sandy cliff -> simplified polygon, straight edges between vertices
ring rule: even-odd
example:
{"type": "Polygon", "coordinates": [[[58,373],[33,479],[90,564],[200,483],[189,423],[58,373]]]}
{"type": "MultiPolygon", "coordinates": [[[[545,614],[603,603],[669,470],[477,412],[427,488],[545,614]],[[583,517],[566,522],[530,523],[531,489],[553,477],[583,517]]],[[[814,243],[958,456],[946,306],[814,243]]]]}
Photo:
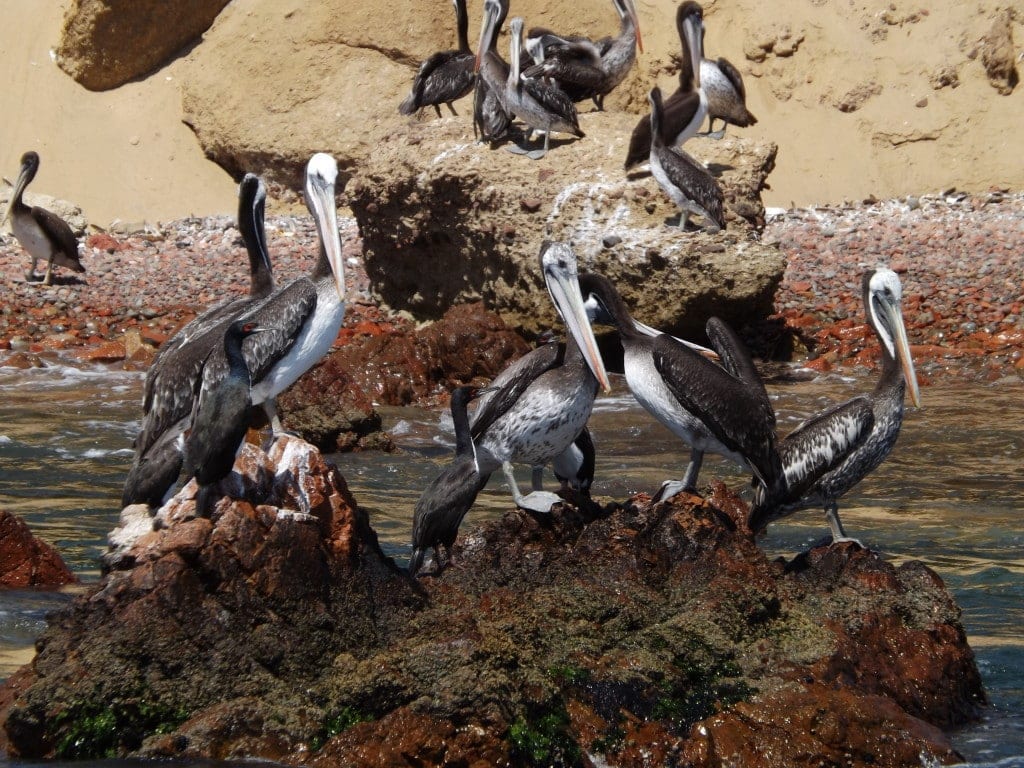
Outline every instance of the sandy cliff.
{"type": "MultiPolygon", "coordinates": [[[[420,59],[453,42],[453,20],[448,0],[378,0],[373,4],[294,4],[276,0],[232,0],[199,41],[168,63],[111,90],[88,92],[56,65],[74,46],[61,45],[63,15],[72,2],[51,6],[2,0],[6,24],[0,33],[7,78],[0,95],[0,170],[9,179],[16,174],[19,154],[28,148],[39,150],[44,164],[33,189],[77,202],[94,223],[164,219],[196,213],[230,213],[234,207],[234,184],[222,167],[251,169],[287,180],[280,168],[293,167],[313,149],[332,150],[349,168],[403,120],[395,110],[420,59]]],[[[782,0],[768,5],[752,0],[715,0],[706,3],[706,54],[727,57],[745,74],[750,108],[761,119],[747,134],[779,144],[779,159],[765,203],[788,206],[935,191],[950,186],[977,191],[993,186],[1024,188],[1020,126],[1024,113],[1024,88],[1012,85],[1019,72],[1024,15],[999,0],[965,4],[954,1],[862,0],[838,4],[809,0],[782,0]]],[[[645,92],[653,81],[673,88],[678,41],[673,23],[675,0],[638,0],[645,49],[632,75],[606,103],[610,110],[643,111],[645,92]]],[[[616,19],[607,0],[567,4],[541,0],[513,0],[511,11],[531,23],[597,35],[614,32],[616,19]]],[[[470,2],[471,38],[479,34],[480,2],[470,2]]]]}

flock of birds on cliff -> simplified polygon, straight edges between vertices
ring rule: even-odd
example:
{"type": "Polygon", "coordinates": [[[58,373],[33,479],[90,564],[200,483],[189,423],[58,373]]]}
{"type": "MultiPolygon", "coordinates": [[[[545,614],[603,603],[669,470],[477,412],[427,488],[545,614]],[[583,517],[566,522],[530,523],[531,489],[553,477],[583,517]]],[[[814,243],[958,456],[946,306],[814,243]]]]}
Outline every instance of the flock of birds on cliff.
{"type": "MultiPolygon", "coordinates": [[[[874,392],[830,407],[779,440],[774,409],[750,354],[729,326],[713,316],[705,325],[713,350],[670,336],[635,320],[614,285],[599,273],[578,273],[576,255],[567,243],[545,242],[539,253],[540,267],[549,295],[568,332],[565,344],[545,343],[511,364],[486,387],[457,387],[450,398],[456,441],[455,458],[424,491],[414,510],[410,574],[418,575],[431,548],[438,571],[449,561],[459,526],[494,471],[501,468],[518,508],[544,514],[563,498],[542,488],[543,469],[550,464],[566,491],[588,495],[595,471],[595,447],[587,426],[596,394],[611,385],[591,326],[598,323],[616,328],[623,348],[625,381],[638,403],[692,449],[683,479],[666,480],[651,500],[657,504],[683,491],[695,491],[704,453],[723,455],[751,472],[755,495],[748,521],[753,532],[799,509],[823,507],[835,542],[848,540],[838,514],[838,500],[886,458],[900,431],[907,387],[913,404],[919,406],[919,391],[901,312],[901,285],[896,273],[882,267],[863,275],[863,298],[867,318],[881,345],[882,373],[874,392]],[[523,496],[514,475],[513,464],[526,464],[532,468],[532,492],[523,496]]],[[[258,177],[248,173],[239,186],[238,224],[250,262],[250,295],[221,303],[200,314],[162,345],[145,378],[142,422],[121,503],[160,507],[184,478],[197,480],[196,514],[210,517],[224,492],[218,482],[229,475],[250,424],[269,422],[273,439],[283,433],[274,399],[326,354],[337,337],[345,313],[345,278],[335,204],[336,161],[320,152],[307,162],[304,199],[315,221],[320,243],[319,257],[309,275],[275,286],[264,231],[265,187],[258,177]]],[[[455,0],[462,51],[421,67],[403,112],[451,101],[475,87],[475,123],[488,141],[506,133],[513,114],[546,134],[575,124],[573,101],[592,97],[598,107],[632,63],[640,39],[632,0],[614,0],[623,25],[619,37],[593,42],[532,29],[525,44],[538,63],[519,73],[522,21],[513,18],[511,67],[496,55],[493,40],[507,12],[507,0],[485,0],[485,19],[477,57],[467,52],[465,2],[455,0]],[[460,83],[461,92],[445,91],[429,76],[456,62],[442,80],[460,83]],[[561,103],[561,117],[550,110],[561,103]]],[[[700,87],[701,6],[686,0],[677,14],[685,64],[679,91],[663,104],[656,88],[651,91],[652,115],[635,129],[627,167],[648,152],[655,177],[675,178],[660,150],[682,158],[670,145],[695,133],[706,115],[707,99],[700,87]],[[680,134],[675,121],[684,110],[689,115],[680,134]]],[[[59,216],[22,202],[22,193],[39,168],[38,154],[26,152],[8,213],[15,234],[32,258],[31,279],[38,259],[47,259],[47,284],[55,264],[82,271],[73,234],[59,216]]]]}
{"type": "MultiPolygon", "coordinates": [[[[440,117],[440,105],[445,103],[454,115],[453,101],[474,93],[473,123],[476,134],[489,143],[516,137],[513,117],[544,136],[544,145],[536,150],[516,141],[509,149],[536,160],[547,155],[552,131],[583,137],[575,104],[591,98],[598,110],[603,109],[604,98],[625,79],[643,45],[633,0],[612,0],[621,22],[619,35],[593,40],[579,36],[563,36],[544,28],[532,28],[523,36],[524,21],[517,16],[510,21],[509,62],[503,60],[495,43],[509,11],[509,0],[484,0],[483,22],[476,55],[470,50],[467,37],[468,19],[465,0],[454,0],[459,48],[435,53],[420,65],[409,94],[398,109],[405,116],[431,105],[440,117]],[[523,69],[520,62],[526,55],[534,62],[523,69]]],[[[745,128],[757,122],[746,106],[744,85],[740,73],[728,60],[703,58],[703,10],[699,3],[689,0],[679,5],[676,21],[681,47],[679,87],[665,100],[657,86],[649,90],[650,115],[639,120],[632,133],[624,166],[626,171],[646,161],[659,185],[680,210],[679,227],[685,230],[691,214],[701,217],[705,230],[714,233],[725,227],[722,190],[717,180],[704,166],[681,149],[684,142],[697,134],[706,117],[709,122],[707,135],[720,139],[726,130],[712,131],[715,119],[745,128]]]]}

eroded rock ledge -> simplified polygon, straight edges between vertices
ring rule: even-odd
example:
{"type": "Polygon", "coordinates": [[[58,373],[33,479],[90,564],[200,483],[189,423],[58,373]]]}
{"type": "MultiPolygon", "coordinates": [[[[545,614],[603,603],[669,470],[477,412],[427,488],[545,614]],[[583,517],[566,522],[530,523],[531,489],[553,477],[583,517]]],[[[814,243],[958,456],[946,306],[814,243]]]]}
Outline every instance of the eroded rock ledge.
{"type": "Polygon", "coordinates": [[[135,540],[125,565],[51,621],[34,661],[0,690],[0,721],[10,754],[26,758],[119,755],[270,759],[305,765],[591,765],[598,754],[613,766],[819,764],[919,766],[923,755],[948,763],[958,757],[941,730],[971,718],[985,698],[956,606],[937,575],[917,561],[895,567],[875,554],[849,546],[816,549],[790,562],[768,560],[744,527],[745,504],[719,484],[704,498],[684,496],[653,508],[643,494],[621,503],[562,505],[548,518],[510,511],[499,520],[464,529],[454,566],[439,577],[412,582],[381,551],[366,515],[351,498],[337,470],[300,439],[282,438],[267,454],[248,446],[224,487],[239,501],[221,501],[211,521],[191,518],[191,486],[160,511],[160,528],[135,540]]]}

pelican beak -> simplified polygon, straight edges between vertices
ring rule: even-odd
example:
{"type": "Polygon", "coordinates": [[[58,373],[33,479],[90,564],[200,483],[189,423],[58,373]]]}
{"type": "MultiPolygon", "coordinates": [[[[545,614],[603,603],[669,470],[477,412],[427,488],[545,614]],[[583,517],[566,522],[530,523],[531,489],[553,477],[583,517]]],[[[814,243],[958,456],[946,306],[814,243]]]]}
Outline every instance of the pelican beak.
{"type": "Polygon", "coordinates": [[[698,18],[694,16],[689,16],[685,22],[685,31],[692,64],[694,88],[700,88],[700,64],[703,54],[703,28],[702,21],[698,18]]]}
{"type": "Polygon", "coordinates": [[[594,375],[605,392],[610,392],[610,382],[589,321],[581,292],[579,288],[576,257],[571,248],[566,243],[544,243],[541,252],[542,268],[546,284],[553,301],[594,375]]]}
{"type": "Polygon", "coordinates": [[[15,201],[24,193],[24,189],[29,184],[30,166],[28,163],[23,162],[18,178],[12,188],[8,205],[0,222],[0,227],[8,220],[15,201]]]}
{"type": "Polygon", "coordinates": [[[635,31],[636,45],[641,54],[643,51],[643,46],[641,33],[637,14],[632,0],[626,0],[625,6],[635,31]]]}
{"type": "Polygon", "coordinates": [[[915,407],[921,407],[919,387],[910,350],[910,346],[902,316],[899,306],[882,301],[882,307],[894,335],[893,342],[895,347],[894,354],[900,363],[904,378],[907,384],[911,401],[915,407]]]}
{"type": "Polygon", "coordinates": [[[315,220],[321,241],[321,247],[325,250],[335,281],[336,289],[341,302],[345,299],[345,285],[342,249],[337,220],[335,193],[335,186],[337,175],[337,164],[333,157],[324,153],[317,153],[308,161],[306,175],[306,201],[315,220]]]}

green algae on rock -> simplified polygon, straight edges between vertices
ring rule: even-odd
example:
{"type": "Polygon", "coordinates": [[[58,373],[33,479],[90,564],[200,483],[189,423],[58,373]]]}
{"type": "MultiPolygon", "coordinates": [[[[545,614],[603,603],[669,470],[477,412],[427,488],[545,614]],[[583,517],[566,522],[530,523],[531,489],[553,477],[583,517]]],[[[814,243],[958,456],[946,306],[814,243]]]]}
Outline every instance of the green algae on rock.
{"type": "Polygon", "coordinates": [[[369,520],[348,493],[336,469],[303,441],[282,437],[269,457],[248,445],[228,489],[236,500],[219,504],[212,520],[191,519],[191,492],[187,487],[160,512],[161,528],[134,541],[123,566],[53,619],[40,641],[40,653],[12,690],[0,691],[2,733],[12,757],[51,757],[72,741],[81,755],[271,759],[299,765],[594,765],[597,755],[614,765],[782,765],[797,761],[890,766],[919,765],[922,754],[946,763],[958,758],[941,729],[974,717],[985,696],[955,605],[937,575],[917,562],[894,567],[875,553],[845,545],[815,549],[790,562],[767,560],[745,525],[746,504],[719,483],[703,498],[684,494],[655,506],[642,494],[623,503],[568,500],[546,516],[511,510],[501,518],[464,532],[455,549],[457,564],[438,577],[413,581],[381,552],[369,520]],[[85,717],[102,705],[117,714],[117,735],[85,717]]]}

